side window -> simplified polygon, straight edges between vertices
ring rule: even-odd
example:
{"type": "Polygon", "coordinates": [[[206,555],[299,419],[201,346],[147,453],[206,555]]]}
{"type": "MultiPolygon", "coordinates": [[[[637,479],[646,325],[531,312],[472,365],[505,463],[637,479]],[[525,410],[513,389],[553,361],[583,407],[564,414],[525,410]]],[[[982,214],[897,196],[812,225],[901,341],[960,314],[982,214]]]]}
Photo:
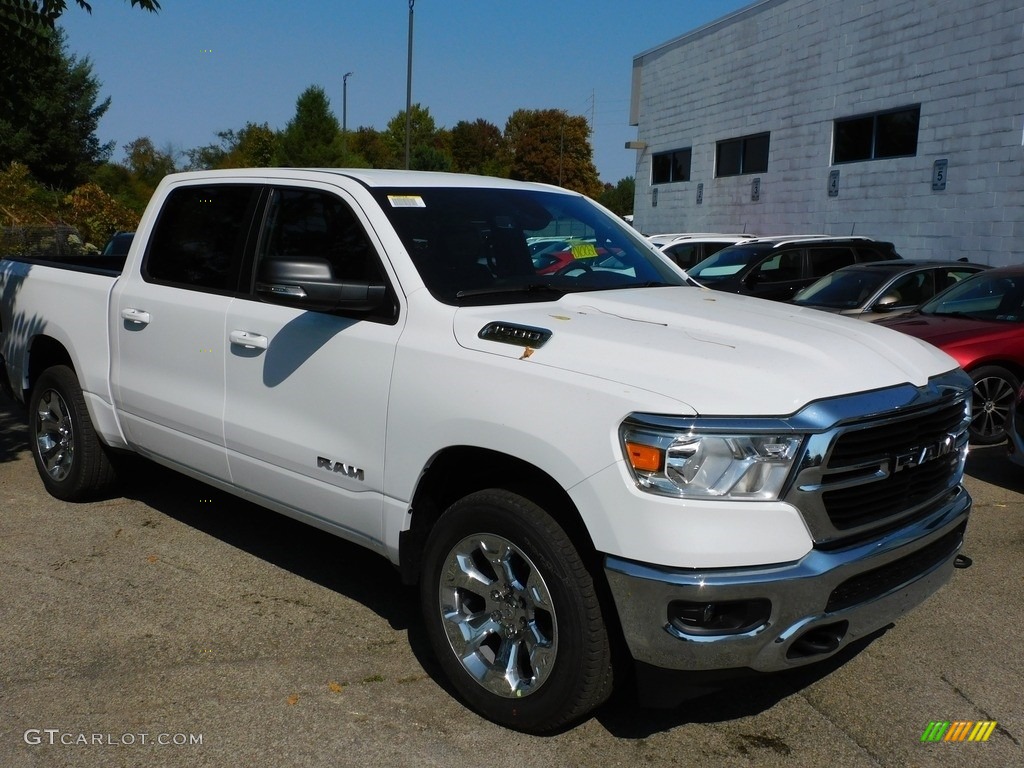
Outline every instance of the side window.
{"type": "Polygon", "coordinates": [[[232,292],[237,289],[252,212],[260,188],[254,185],[180,186],[169,193],[151,237],[142,270],[143,278],[150,282],[166,283],[200,290],[232,292]]]}
{"type": "Polygon", "coordinates": [[[258,264],[266,259],[323,259],[329,263],[333,280],[381,284],[386,282],[378,255],[362,225],[350,207],[335,195],[317,190],[280,188],[272,191],[267,215],[262,229],[257,256],[258,264]]]}
{"type": "Polygon", "coordinates": [[[976,270],[965,270],[953,268],[949,269],[941,270],[937,280],[936,292],[941,291],[959,282],[969,276],[975,274],[976,270]]]}
{"type": "Polygon", "coordinates": [[[684,243],[666,248],[666,253],[681,267],[685,269],[693,266],[700,261],[699,250],[699,243],[684,243]]]}
{"type": "Polygon", "coordinates": [[[811,248],[809,251],[811,276],[817,278],[830,274],[838,269],[854,263],[855,258],[852,250],[848,248],[811,248]]]}
{"type": "Polygon", "coordinates": [[[799,249],[793,249],[776,254],[759,265],[756,272],[756,279],[761,282],[787,282],[801,279],[802,275],[801,263],[803,250],[799,249]]]}
{"type": "Polygon", "coordinates": [[[885,293],[898,295],[897,306],[917,306],[933,296],[935,292],[935,275],[934,271],[929,270],[912,273],[899,278],[885,293]]]}

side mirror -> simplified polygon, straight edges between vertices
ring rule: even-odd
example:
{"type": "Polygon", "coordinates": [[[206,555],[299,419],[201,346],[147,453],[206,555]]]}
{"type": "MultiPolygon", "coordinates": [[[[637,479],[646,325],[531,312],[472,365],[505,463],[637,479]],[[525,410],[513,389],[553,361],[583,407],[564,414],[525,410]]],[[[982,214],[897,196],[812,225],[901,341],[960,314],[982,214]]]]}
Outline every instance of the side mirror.
{"type": "Polygon", "coordinates": [[[330,264],[326,259],[315,257],[298,257],[286,259],[266,259],[261,264],[257,276],[256,293],[264,301],[306,310],[321,311],[371,312],[381,307],[386,298],[387,286],[366,281],[340,281],[335,279],[330,264]]]}
{"type": "Polygon", "coordinates": [[[901,300],[900,294],[892,292],[884,294],[873,306],[872,311],[883,312],[889,311],[895,308],[901,300]]]}

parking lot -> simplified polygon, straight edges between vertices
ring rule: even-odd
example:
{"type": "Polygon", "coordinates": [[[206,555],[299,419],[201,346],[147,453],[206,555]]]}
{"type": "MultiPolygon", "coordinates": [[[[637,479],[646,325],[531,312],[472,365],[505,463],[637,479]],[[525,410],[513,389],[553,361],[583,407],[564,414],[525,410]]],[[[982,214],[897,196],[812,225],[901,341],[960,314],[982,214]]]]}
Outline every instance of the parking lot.
{"type": "Polygon", "coordinates": [[[624,695],[575,728],[550,737],[527,736],[499,728],[469,712],[440,683],[420,629],[415,598],[388,563],[364,550],[154,466],[141,464],[122,489],[124,496],[87,504],[62,503],[45,494],[25,445],[24,415],[2,400],[0,417],[0,766],[25,766],[631,766],[1007,766],[1024,764],[1024,682],[1022,568],[1024,561],[1024,470],[1008,463],[1002,446],[972,452],[966,481],[976,503],[964,550],[974,561],[936,596],[872,642],[825,664],[715,693],[672,710],[643,710],[624,695]],[[997,721],[987,742],[921,742],[931,721],[997,721]]]}

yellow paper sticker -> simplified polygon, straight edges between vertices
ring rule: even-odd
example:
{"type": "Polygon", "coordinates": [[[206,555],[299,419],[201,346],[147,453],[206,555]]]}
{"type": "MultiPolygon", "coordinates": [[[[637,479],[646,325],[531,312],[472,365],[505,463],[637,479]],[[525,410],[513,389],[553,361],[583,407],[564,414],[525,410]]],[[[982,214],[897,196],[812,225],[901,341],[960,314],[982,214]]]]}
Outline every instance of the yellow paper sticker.
{"type": "Polygon", "coordinates": [[[425,203],[420,195],[388,195],[388,199],[391,205],[396,208],[426,208],[425,203]]]}
{"type": "Polygon", "coordinates": [[[598,256],[597,250],[593,243],[582,243],[584,244],[574,245],[571,250],[574,259],[585,259],[594,258],[598,256]]]}

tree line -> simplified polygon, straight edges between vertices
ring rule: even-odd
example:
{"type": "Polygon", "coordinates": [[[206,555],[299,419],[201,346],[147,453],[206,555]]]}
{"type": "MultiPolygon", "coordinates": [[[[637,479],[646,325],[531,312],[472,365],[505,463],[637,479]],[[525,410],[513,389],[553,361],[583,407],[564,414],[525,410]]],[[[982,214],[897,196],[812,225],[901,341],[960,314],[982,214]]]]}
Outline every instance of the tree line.
{"type": "MultiPolygon", "coordinates": [[[[48,0],[26,36],[8,38],[13,44],[0,47],[0,77],[12,87],[0,90],[0,227],[63,223],[75,225],[89,241],[101,244],[113,231],[133,229],[155,187],[165,175],[176,171],[246,167],[311,167],[404,168],[406,113],[400,110],[382,130],[364,126],[343,132],[323,88],[311,85],[297,97],[294,115],[280,131],[258,121],[216,132],[215,142],[195,148],[157,147],[147,135],[123,144],[124,158],[113,162],[115,142],[101,143],[96,134],[98,123],[109,107],[110,98],[100,99],[100,85],[88,60],[69,55],[63,31],[52,23],[64,9],[62,1],[48,0]]],[[[557,184],[597,199],[620,215],[632,212],[633,180],[627,177],[614,186],[601,184],[594,162],[587,119],[560,109],[515,110],[503,128],[483,119],[458,121],[452,128],[439,127],[427,106],[413,104],[410,114],[410,168],[414,170],[454,171],[557,184]]],[[[33,0],[0,0],[0,28],[10,24],[10,7],[37,6],[33,0]]],[[[140,7],[155,11],[159,3],[139,2],[140,7]]]]}

